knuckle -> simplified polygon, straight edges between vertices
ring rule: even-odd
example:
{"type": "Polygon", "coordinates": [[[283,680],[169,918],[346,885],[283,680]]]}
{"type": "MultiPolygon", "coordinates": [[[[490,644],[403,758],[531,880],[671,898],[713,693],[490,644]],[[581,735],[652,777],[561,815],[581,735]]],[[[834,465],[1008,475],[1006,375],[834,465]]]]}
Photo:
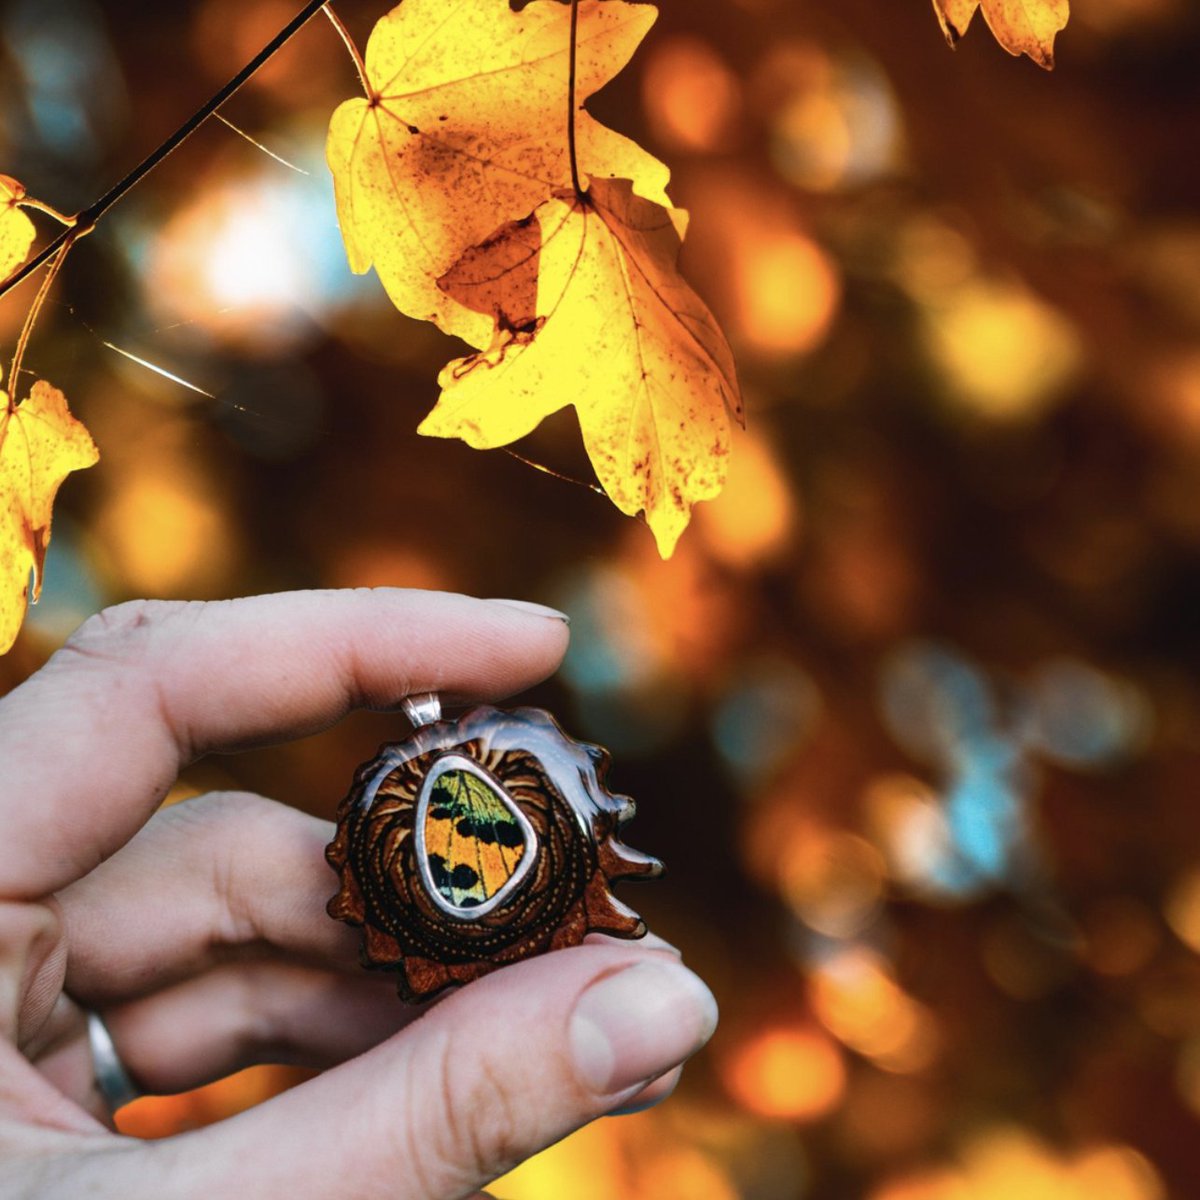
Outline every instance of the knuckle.
{"type": "Polygon", "coordinates": [[[252,792],[237,790],[219,790],[198,795],[166,811],[167,815],[177,810],[184,819],[194,819],[204,823],[205,826],[220,830],[227,822],[236,821],[244,828],[248,825],[256,831],[260,824],[275,819],[279,814],[293,812],[283,804],[252,792]]]}
{"type": "Polygon", "coordinates": [[[508,1081],[484,1056],[464,1055],[452,1034],[443,1033],[421,1047],[428,1067],[412,1073],[411,1078],[421,1081],[421,1094],[410,1098],[409,1144],[404,1155],[414,1167],[421,1196],[439,1197],[451,1190],[473,1187],[517,1164],[523,1156],[519,1106],[508,1081]]]}
{"type": "Polygon", "coordinates": [[[210,944],[215,949],[247,945],[264,938],[261,903],[257,882],[261,874],[253,860],[279,835],[281,821],[307,818],[285,805],[251,792],[233,790],[209,792],[184,800],[156,813],[147,829],[160,830],[171,845],[184,838],[191,862],[205,864],[208,875],[206,894],[212,897],[210,944]]]}
{"type": "Polygon", "coordinates": [[[271,994],[271,977],[261,964],[244,964],[232,973],[233,987],[229,1001],[228,1018],[231,1023],[232,1039],[239,1064],[247,1065],[279,1056],[275,1053],[283,1048],[284,1034],[280,1023],[272,1012],[268,1000],[271,994]]]}
{"type": "Polygon", "coordinates": [[[119,658],[138,648],[152,637],[152,632],[189,605],[185,603],[138,599],[106,608],[87,619],[68,639],[63,648],[66,652],[88,657],[119,658]]]}
{"type": "Polygon", "coordinates": [[[188,803],[197,805],[197,814],[204,823],[211,839],[212,888],[219,905],[219,918],[214,925],[214,940],[218,945],[235,946],[250,944],[265,938],[255,870],[247,870],[244,856],[248,850],[253,854],[268,845],[280,819],[292,812],[278,802],[247,792],[229,791],[208,794],[188,803]],[[230,827],[236,823],[236,837],[230,837],[230,827]]]}
{"type": "Polygon", "coordinates": [[[100,700],[104,692],[110,705],[117,698],[112,689],[144,692],[143,699],[158,707],[157,715],[185,758],[193,752],[187,730],[177,725],[160,681],[178,653],[177,635],[186,631],[213,602],[187,602],[133,600],[107,608],[87,619],[52,657],[44,670],[68,672],[100,700]]]}
{"type": "Polygon", "coordinates": [[[251,792],[236,790],[218,790],[187,798],[156,813],[151,822],[176,828],[183,827],[192,841],[192,854],[207,853],[210,857],[225,851],[233,857],[248,848],[256,851],[271,844],[269,839],[278,831],[280,822],[297,816],[296,811],[279,802],[251,792]]]}

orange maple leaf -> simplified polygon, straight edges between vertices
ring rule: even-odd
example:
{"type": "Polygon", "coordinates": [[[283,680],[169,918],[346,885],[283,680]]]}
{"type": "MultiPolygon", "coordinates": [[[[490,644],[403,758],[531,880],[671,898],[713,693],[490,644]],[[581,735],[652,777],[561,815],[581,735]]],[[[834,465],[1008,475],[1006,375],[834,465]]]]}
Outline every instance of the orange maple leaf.
{"type": "Polygon", "coordinates": [[[31,570],[33,574],[32,600],[38,599],[45,556],[49,542],[53,503],[60,486],[69,473],[91,466],[98,460],[99,453],[86,427],[71,415],[63,393],[40,380],[23,403],[13,407],[6,392],[0,391],[4,411],[0,419],[0,653],[6,653],[17,637],[26,611],[31,570]]]}
{"type": "Polygon", "coordinates": [[[1025,54],[1042,67],[1052,70],[1054,63],[1054,41],[1058,32],[1065,28],[1069,17],[1069,0],[933,0],[935,12],[946,36],[952,46],[964,35],[977,9],[982,7],[985,19],[1001,46],[1013,55],[1025,54]]]}
{"type": "Polygon", "coordinates": [[[36,227],[19,205],[26,195],[24,186],[11,177],[0,174],[0,282],[8,277],[26,258],[36,235],[36,227]]]}
{"type": "MultiPolygon", "coordinates": [[[[362,273],[374,265],[391,299],[400,310],[483,348],[491,340],[492,322],[454,300],[436,282],[465,252],[509,221],[524,217],[573,178],[567,140],[570,7],[554,0],[535,0],[516,13],[506,0],[407,0],[376,23],[364,59],[369,96],[345,102],[333,113],[326,154],[334,179],[339,219],[352,270],[362,273]]],[[[578,19],[575,129],[579,169],[586,178],[632,178],[637,193],[667,205],[668,168],[633,142],[596,122],[581,104],[624,66],[658,15],[653,6],[614,0],[581,0],[578,19]]]]}
{"type": "Polygon", "coordinates": [[[663,557],[670,556],[696,502],[716,496],[724,483],[730,439],[730,414],[741,421],[741,403],[731,352],[711,312],[677,273],[680,233],[671,213],[635,194],[629,180],[595,180],[585,197],[563,192],[536,209],[534,220],[511,224],[469,254],[441,281],[447,293],[491,316],[496,336],[487,351],[450,363],[438,377],[444,391],[417,431],[428,436],[459,437],[475,448],[496,448],[525,436],[546,416],[570,403],[576,407],[586,448],[599,479],[615,505],[630,516],[644,511],[663,557]]]}

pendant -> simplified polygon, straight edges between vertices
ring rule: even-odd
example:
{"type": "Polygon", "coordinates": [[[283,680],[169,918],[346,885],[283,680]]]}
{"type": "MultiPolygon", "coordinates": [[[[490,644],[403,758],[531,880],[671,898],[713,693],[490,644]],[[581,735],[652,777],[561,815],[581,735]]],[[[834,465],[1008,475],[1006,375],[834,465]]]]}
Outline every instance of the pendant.
{"type": "Polygon", "coordinates": [[[604,785],[610,759],[604,748],[570,739],[544,709],[521,708],[508,712],[481,705],[455,720],[443,720],[437,696],[427,693],[406,700],[402,707],[417,728],[406,741],[383,746],[376,757],[358,768],[351,791],[338,808],[336,836],[325,852],[341,883],[326,909],[331,916],[363,928],[362,961],[369,968],[396,971],[400,998],[415,1004],[509,963],[579,943],[591,931],[632,939],[646,935],[646,924],[611,893],[615,879],[658,877],[663,864],[617,841],[618,830],[635,814],[632,799],[610,793],[604,785]]]}

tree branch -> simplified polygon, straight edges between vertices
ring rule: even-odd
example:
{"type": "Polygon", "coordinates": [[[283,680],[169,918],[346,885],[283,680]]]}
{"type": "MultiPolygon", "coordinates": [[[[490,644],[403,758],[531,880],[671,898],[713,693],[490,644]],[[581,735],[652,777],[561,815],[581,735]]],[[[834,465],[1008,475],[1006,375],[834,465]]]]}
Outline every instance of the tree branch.
{"type": "Polygon", "coordinates": [[[0,286],[0,298],[12,290],[75,241],[91,232],[103,215],[186,140],[227,101],[324,6],[325,0],[308,0],[303,9],[235,76],[155,150],[101,198],[78,215],[74,227],[67,229],[0,286]]]}

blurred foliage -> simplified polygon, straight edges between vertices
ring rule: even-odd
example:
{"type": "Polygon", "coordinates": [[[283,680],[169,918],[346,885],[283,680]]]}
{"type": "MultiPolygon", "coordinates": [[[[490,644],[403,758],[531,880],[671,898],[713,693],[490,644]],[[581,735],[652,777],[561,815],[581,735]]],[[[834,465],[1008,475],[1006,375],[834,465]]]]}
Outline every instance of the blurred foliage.
{"type": "MultiPolygon", "coordinates": [[[[26,362],[69,394],[105,456],[63,494],[41,602],[0,672],[8,685],[32,672],[76,623],[101,604],[137,595],[204,597],[313,586],[407,585],[542,599],[571,611],[574,643],[562,674],[537,692],[575,734],[608,744],[617,756],[615,785],[640,799],[636,843],[669,861],[669,879],[637,893],[636,905],[715,986],[724,1023],[671,1102],[648,1114],[597,1123],[497,1186],[507,1199],[954,1200],[995,1196],[1151,1200],[1194,1192],[1200,1091],[1200,815],[1197,804],[1200,559],[1200,11],[1184,0],[1074,0],[1053,76],[973,35],[951,52],[921,0],[727,0],[667,7],[639,59],[593,107],[675,167],[674,198],[694,214],[683,266],[732,336],[750,412],[722,498],[702,506],[672,562],[591,491],[507,456],[414,436],[453,342],[396,314],[376,284],[347,271],[320,152],[330,111],[355,85],[333,31],[314,23],[229,106],[226,116],[307,176],[210,123],[73,252],[26,362]],[[113,351],[107,342],[171,372],[190,389],[113,351]]],[[[176,5],[10,0],[0,7],[0,164],[64,211],[88,204],[291,16],[288,0],[202,0],[176,5]]],[[[393,717],[361,713],[316,738],[195,766],[177,794],[236,784],[330,815],[356,764],[401,730],[393,717]]],[[[138,1102],[124,1116],[130,1131],[161,1135],[251,1103],[292,1077],[265,1067],[192,1097],[138,1102]]],[[[518,449],[563,476],[589,478],[575,429],[553,417],[518,449]]],[[[345,0],[342,15],[361,42],[382,7],[345,0]]],[[[11,342],[27,302],[20,292],[0,305],[0,333],[11,342]]]]}

